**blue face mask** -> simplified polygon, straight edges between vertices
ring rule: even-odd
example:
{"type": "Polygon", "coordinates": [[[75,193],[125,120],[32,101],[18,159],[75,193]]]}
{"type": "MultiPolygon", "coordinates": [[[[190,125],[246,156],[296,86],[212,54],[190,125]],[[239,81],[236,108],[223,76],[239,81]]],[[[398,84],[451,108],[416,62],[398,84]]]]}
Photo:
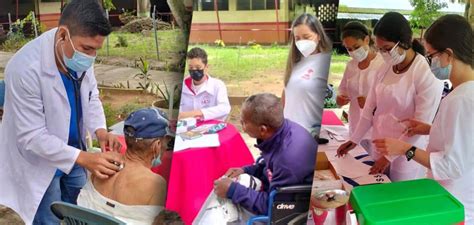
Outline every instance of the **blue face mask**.
{"type": "Polygon", "coordinates": [[[450,63],[449,65],[445,67],[441,67],[441,63],[439,57],[436,57],[432,59],[431,68],[431,70],[435,76],[437,78],[441,80],[448,80],[450,76],[452,68],[452,66],[450,63]]]}
{"type": "Polygon", "coordinates": [[[161,165],[161,152],[159,155],[152,160],[152,167],[155,167],[161,165]]]}
{"type": "Polygon", "coordinates": [[[67,31],[69,39],[69,40],[74,51],[72,58],[68,58],[64,53],[64,47],[62,50],[63,56],[63,60],[65,64],[66,67],[76,72],[80,73],[88,70],[92,66],[95,61],[96,56],[90,56],[79,51],[77,51],[73,43],[72,42],[71,37],[69,31],[67,31]]]}

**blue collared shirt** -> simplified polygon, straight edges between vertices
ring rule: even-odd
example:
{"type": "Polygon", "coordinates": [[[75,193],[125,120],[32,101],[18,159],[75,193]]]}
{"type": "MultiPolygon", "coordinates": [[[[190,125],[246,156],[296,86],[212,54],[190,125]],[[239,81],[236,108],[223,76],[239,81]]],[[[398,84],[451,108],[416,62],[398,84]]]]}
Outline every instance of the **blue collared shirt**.
{"type": "MultiPolygon", "coordinates": [[[[76,148],[81,149],[81,141],[82,143],[80,131],[82,128],[82,111],[80,89],[80,85],[79,81],[76,81],[72,79],[68,78],[68,76],[63,73],[59,72],[63,81],[66,91],[71,111],[69,129],[68,145],[76,148]]],[[[70,74],[76,78],[77,78],[77,73],[73,71],[70,71],[70,74]]],[[[61,176],[63,173],[58,169],[55,176],[61,176]]]]}

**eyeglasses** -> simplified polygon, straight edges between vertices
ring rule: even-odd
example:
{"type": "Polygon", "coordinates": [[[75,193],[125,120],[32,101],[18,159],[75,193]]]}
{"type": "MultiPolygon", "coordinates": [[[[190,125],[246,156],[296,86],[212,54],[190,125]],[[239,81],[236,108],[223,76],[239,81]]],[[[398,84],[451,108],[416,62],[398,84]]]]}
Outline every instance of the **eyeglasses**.
{"type": "Polygon", "coordinates": [[[432,53],[425,56],[430,66],[432,64],[432,60],[435,55],[442,53],[442,51],[436,51],[432,53]]]}

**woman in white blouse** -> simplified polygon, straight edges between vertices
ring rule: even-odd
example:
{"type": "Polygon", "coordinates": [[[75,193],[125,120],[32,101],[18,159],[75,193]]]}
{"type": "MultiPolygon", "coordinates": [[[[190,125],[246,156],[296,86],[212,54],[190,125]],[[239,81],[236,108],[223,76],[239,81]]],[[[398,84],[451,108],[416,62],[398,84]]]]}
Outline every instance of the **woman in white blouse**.
{"type": "MultiPolygon", "coordinates": [[[[352,59],[348,62],[338,90],[337,103],[339,106],[343,106],[349,103],[349,134],[354,133],[358,123],[368,95],[376,80],[376,75],[380,68],[384,62],[382,56],[373,49],[373,43],[369,31],[365,25],[357,21],[353,21],[346,24],[342,31],[342,42],[352,59]]],[[[365,137],[370,138],[370,132],[367,132],[365,137]]]]}
{"type": "MultiPolygon", "coordinates": [[[[367,131],[372,128],[372,139],[387,138],[399,138],[414,145],[426,147],[428,141],[426,137],[418,135],[411,137],[407,137],[403,135],[405,129],[399,121],[406,119],[414,119],[428,123],[432,122],[440,102],[443,89],[443,83],[434,77],[424,56],[424,47],[416,40],[412,40],[412,31],[408,22],[404,16],[396,12],[389,12],[382,17],[374,28],[375,42],[384,59],[385,64],[380,70],[377,76],[378,81],[369,94],[358,125],[348,142],[341,145],[338,150],[338,155],[343,155],[360,143],[367,131]]],[[[393,181],[416,179],[424,176],[423,168],[415,162],[409,162],[401,157],[384,157],[373,150],[371,156],[376,160],[370,171],[371,174],[384,173],[389,167],[389,177],[393,181]]]]}
{"type": "Polygon", "coordinates": [[[432,126],[421,121],[409,120],[407,132],[408,136],[429,134],[429,143],[426,151],[420,146],[394,139],[383,139],[374,141],[378,150],[385,155],[405,155],[407,161],[411,159],[429,169],[428,177],[438,180],[448,191],[461,201],[465,209],[465,224],[474,224],[474,142],[473,138],[474,130],[474,118],[472,114],[474,110],[474,80],[473,31],[469,23],[464,17],[457,15],[446,15],[434,22],[426,32],[425,37],[425,45],[428,57],[431,61],[431,69],[438,79],[449,79],[453,85],[453,90],[443,100],[432,126]]]}

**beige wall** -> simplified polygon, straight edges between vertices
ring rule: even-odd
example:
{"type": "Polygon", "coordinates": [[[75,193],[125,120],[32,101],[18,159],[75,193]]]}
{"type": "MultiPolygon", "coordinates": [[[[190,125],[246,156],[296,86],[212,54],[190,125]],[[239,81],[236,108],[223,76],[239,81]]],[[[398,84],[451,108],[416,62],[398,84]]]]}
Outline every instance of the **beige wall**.
{"type": "MultiPolygon", "coordinates": [[[[275,10],[263,10],[241,11],[236,9],[237,5],[237,0],[229,0],[229,11],[219,11],[220,23],[242,23],[265,22],[276,22],[276,17],[275,10]]],[[[200,11],[201,9],[193,11],[193,23],[217,23],[216,12],[214,11],[200,11]]],[[[278,10],[279,18],[279,22],[287,21],[291,21],[287,0],[280,0],[280,9],[278,10]]]]}
{"type": "Polygon", "coordinates": [[[39,5],[40,14],[45,14],[60,13],[61,3],[62,2],[40,2],[39,5]]]}
{"type": "MultiPolygon", "coordinates": [[[[223,41],[227,44],[245,44],[250,41],[254,41],[260,44],[287,43],[288,39],[289,29],[294,14],[290,12],[287,0],[279,0],[280,8],[278,11],[278,24],[275,10],[237,10],[237,0],[229,0],[229,10],[219,11],[219,17],[221,25],[222,35],[223,41]]],[[[201,11],[201,7],[199,4],[199,9],[194,11],[190,37],[190,43],[214,43],[215,40],[220,39],[217,22],[217,16],[215,11],[201,11]]]]}

